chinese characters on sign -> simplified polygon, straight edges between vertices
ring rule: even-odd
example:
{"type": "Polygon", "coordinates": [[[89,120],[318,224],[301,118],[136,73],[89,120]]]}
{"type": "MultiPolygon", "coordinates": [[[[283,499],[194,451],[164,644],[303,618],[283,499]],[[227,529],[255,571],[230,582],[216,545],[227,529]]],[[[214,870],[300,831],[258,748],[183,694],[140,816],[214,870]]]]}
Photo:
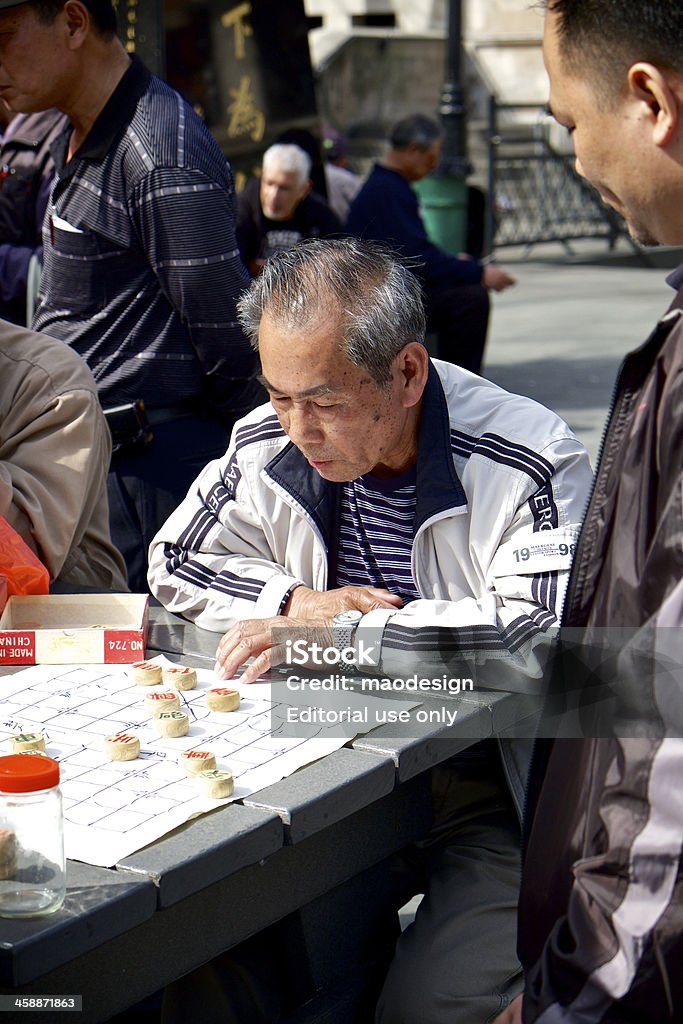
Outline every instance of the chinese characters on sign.
{"type": "MultiPolygon", "coordinates": [[[[226,109],[228,117],[227,132],[230,139],[246,135],[254,142],[260,142],[263,137],[265,129],[265,115],[255,102],[250,75],[241,73],[237,86],[229,89],[231,100],[226,109]]],[[[245,39],[253,36],[253,30],[247,19],[251,12],[251,3],[243,2],[222,15],[220,23],[234,34],[234,57],[237,62],[244,62],[246,58],[245,39]]]]}
{"type": "Polygon", "coordinates": [[[262,153],[284,130],[295,126],[316,131],[319,126],[308,42],[308,23],[303,0],[196,0],[112,0],[119,20],[119,34],[128,52],[137,55],[150,70],[170,82],[206,122],[231,163],[238,185],[259,167],[262,153]]]}
{"type": "Polygon", "coordinates": [[[231,10],[223,14],[221,18],[221,24],[226,28],[230,28],[234,29],[234,52],[236,60],[243,60],[245,57],[245,37],[249,36],[253,36],[253,30],[250,24],[246,20],[251,11],[251,7],[250,3],[244,2],[231,10]]]}
{"type": "Polygon", "coordinates": [[[229,115],[228,134],[231,138],[247,133],[254,142],[259,142],[263,137],[265,126],[265,118],[262,112],[255,108],[252,96],[250,92],[250,80],[248,76],[242,76],[238,88],[231,88],[230,92],[233,102],[226,108],[229,115]]]}

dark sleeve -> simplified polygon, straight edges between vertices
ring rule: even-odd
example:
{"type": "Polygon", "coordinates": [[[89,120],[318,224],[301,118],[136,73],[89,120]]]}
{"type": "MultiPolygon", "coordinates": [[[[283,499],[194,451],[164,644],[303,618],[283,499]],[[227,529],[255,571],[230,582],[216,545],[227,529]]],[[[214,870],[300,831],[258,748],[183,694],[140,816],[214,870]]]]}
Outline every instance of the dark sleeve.
{"type": "Polygon", "coordinates": [[[384,179],[380,182],[369,179],[352,203],[346,225],[349,234],[384,242],[422,268],[420,272],[427,282],[447,278],[463,283],[480,283],[483,269],[477,261],[469,259],[459,259],[448,254],[430,241],[420,215],[417,197],[408,184],[395,183],[384,179]]]}
{"type": "Polygon", "coordinates": [[[545,812],[536,817],[532,834],[534,857],[526,860],[520,907],[520,954],[525,967],[523,1024],[572,1024],[587,1020],[618,1024],[628,1021],[680,1020],[683,994],[680,966],[683,956],[681,848],[683,833],[678,795],[683,787],[683,762],[679,739],[602,739],[578,743],[563,738],[554,745],[572,744],[572,753],[588,752],[583,761],[561,753],[552,790],[547,793],[545,812]],[[529,964],[523,944],[534,943],[533,930],[546,917],[548,926],[540,950],[529,964]],[[679,1012],[666,1013],[666,990],[679,1012]],[[549,917],[558,887],[563,897],[549,917]],[[535,914],[528,915],[530,900],[536,906],[535,914]],[[581,789],[572,801],[571,786],[581,789]],[[578,812],[567,815],[567,802],[578,812]]]}
{"type": "Polygon", "coordinates": [[[53,174],[52,167],[46,173],[38,166],[32,168],[20,165],[15,168],[15,172],[6,177],[0,192],[0,299],[6,303],[22,298],[26,291],[29,261],[34,253],[42,257],[41,229],[53,174]]]}
{"type": "Polygon", "coordinates": [[[247,268],[253,260],[258,258],[261,244],[259,191],[259,182],[257,178],[250,178],[241,192],[236,195],[237,214],[236,219],[236,238],[242,260],[247,268]]]}
{"type": "Polygon", "coordinates": [[[309,237],[322,237],[343,234],[342,223],[324,198],[312,191],[305,201],[307,208],[307,223],[306,232],[309,237]]]}
{"type": "MultiPolygon", "coordinates": [[[[520,908],[520,954],[525,967],[524,1024],[551,1024],[589,1019],[580,1011],[591,1006],[591,1020],[614,1024],[638,1020],[680,1020],[683,1009],[683,860],[683,813],[680,795],[683,791],[683,704],[681,700],[681,628],[683,624],[683,374],[680,368],[667,366],[661,376],[668,380],[659,410],[660,432],[656,443],[641,452],[657,488],[652,495],[654,532],[640,571],[644,621],[637,629],[616,631],[617,652],[610,681],[614,721],[638,724],[611,739],[603,736],[592,743],[594,762],[580,772],[580,805],[587,819],[582,828],[565,819],[569,779],[553,777],[553,756],[540,786],[524,872],[520,908]],[[556,914],[538,935],[534,931],[549,895],[547,863],[560,865],[553,886],[566,888],[556,914]]],[[[577,775],[577,759],[563,758],[566,772],[577,775]]],[[[610,665],[609,630],[605,630],[609,659],[601,658],[603,665],[610,665]]],[[[576,683],[576,663],[572,664],[572,680],[576,683]]]]}

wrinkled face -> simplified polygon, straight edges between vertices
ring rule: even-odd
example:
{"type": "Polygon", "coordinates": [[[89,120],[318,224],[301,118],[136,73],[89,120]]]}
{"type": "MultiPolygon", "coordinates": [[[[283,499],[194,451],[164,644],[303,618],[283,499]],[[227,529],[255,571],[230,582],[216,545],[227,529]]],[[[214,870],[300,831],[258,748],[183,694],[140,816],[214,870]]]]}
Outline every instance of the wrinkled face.
{"type": "Polygon", "coordinates": [[[301,182],[296,172],[270,168],[267,171],[264,167],[260,182],[260,200],[263,213],[267,218],[277,221],[285,221],[291,219],[297,206],[307,194],[310,189],[310,181],[307,179],[301,182]]]}
{"type": "Polygon", "coordinates": [[[0,97],[13,112],[35,112],[59,105],[62,95],[64,73],[68,65],[69,51],[65,44],[66,23],[63,12],[57,15],[53,23],[46,24],[38,20],[30,4],[25,4],[0,11],[0,97]]]}
{"type": "Polygon", "coordinates": [[[657,190],[650,174],[646,172],[647,162],[651,155],[644,112],[626,90],[622,96],[608,96],[605,91],[608,87],[587,64],[584,78],[568,71],[561,57],[556,27],[557,15],[547,11],[543,45],[544,61],[550,81],[550,108],[553,115],[571,134],[576,160],[576,170],[597,189],[603,201],[623,216],[633,237],[642,244],[654,244],[659,240],[655,232],[657,220],[653,205],[657,200],[657,190]]]}
{"type": "Polygon", "coordinates": [[[373,470],[382,476],[390,476],[408,469],[415,456],[416,432],[413,418],[401,402],[401,388],[398,371],[388,389],[379,388],[366,371],[352,364],[339,349],[340,332],[336,319],[331,317],[303,331],[284,329],[265,315],[261,321],[259,347],[264,382],[282,427],[313,468],[326,480],[339,482],[353,480],[373,470]]]}

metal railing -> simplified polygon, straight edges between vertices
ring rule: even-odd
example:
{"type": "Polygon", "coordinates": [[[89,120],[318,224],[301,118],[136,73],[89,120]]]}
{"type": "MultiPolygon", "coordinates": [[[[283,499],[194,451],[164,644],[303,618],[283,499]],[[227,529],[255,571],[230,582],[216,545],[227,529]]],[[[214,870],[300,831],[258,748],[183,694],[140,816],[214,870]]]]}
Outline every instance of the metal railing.
{"type": "Polygon", "coordinates": [[[527,252],[541,243],[560,242],[570,254],[572,239],[604,239],[611,250],[620,236],[627,239],[637,253],[647,262],[644,253],[630,237],[622,219],[602,202],[597,192],[576,173],[573,153],[564,151],[551,139],[552,120],[543,106],[525,104],[501,104],[492,96],[489,105],[488,144],[489,165],[486,234],[486,249],[488,253],[507,246],[523,246],[527,252]]]}

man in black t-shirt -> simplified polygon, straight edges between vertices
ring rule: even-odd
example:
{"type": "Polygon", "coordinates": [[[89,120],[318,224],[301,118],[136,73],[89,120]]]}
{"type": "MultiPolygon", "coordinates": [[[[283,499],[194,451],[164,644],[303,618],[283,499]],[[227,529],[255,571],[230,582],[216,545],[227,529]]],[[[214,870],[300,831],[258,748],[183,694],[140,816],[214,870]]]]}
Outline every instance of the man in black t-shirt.
{"type": "Polygon", "coordinates": [[[242,258],[252,277],[257,275],[268,257],[292,247],[303,239],[323,237],[339,233],[342,229],[341,223],[324,199],[312,190],[310,157],[300,147],[290,144],[275,144],[264,153],[261,178],[252,178],[238,196],[237,240],[242,258]]]}

